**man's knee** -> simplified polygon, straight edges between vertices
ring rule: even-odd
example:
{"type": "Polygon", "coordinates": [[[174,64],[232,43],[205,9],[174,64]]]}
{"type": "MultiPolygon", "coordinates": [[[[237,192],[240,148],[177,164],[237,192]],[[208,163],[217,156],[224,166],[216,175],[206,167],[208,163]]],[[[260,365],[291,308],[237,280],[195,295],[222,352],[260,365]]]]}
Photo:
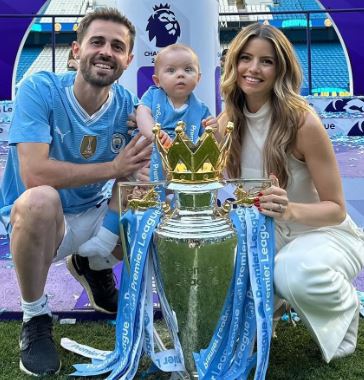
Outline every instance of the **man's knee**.
{"type": "MultiPolygon", "coordinates": [[[[14,227],[18,224],[30,220],[35,224],[44,222],[55,221],[59,212],[61,209],[61,204],[58,192],[53,188],[49,186],[39,186],[27,190],[20,196],[14,204],[11,214],[11,223],[14,227]]],[[[39,224],[36,226],[39,227],[39,224]]]]}

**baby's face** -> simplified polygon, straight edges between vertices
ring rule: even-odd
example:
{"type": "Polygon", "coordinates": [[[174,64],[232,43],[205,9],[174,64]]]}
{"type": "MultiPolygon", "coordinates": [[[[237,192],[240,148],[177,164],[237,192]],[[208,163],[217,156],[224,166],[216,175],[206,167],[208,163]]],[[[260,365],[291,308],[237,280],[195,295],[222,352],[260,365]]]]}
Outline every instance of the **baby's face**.
{"type": "Polygon", "coordinates": [[[162,87],[172,101],[177,100],[178,102],[185,101],[194,89],[196,86],[200,78],[199,67],[196,57],[189,52],[184,50],[173,51],[165,52],[160,58],[156,73],[153,77],[157,86],[162,87]]]}

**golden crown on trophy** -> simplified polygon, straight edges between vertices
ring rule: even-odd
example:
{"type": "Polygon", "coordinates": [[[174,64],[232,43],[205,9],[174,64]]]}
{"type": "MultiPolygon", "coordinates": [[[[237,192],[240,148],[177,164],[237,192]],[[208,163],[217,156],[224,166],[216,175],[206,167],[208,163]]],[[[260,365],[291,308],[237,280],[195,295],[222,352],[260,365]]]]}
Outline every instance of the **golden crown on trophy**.
{"type": "Polygon", "coordinates": [[[204,132],[199,138],[196,144],[191,141],[185,133],[185,122],[179,121],[175,129],[176,136],[171,145],[167,147],[163,145],[160,139],[161,124],[156,123],[153,130],[157,147],[161,156],[166,175],[168,181],[182,183],[203,183],[217,181],[221,178],[225,166],[232,140],[232,133],[234,126],[230,121],[227,125],[225,135],[220,144],[218,143],[214,135],[214,130],[210,127],[206,127],[204,132]]]}

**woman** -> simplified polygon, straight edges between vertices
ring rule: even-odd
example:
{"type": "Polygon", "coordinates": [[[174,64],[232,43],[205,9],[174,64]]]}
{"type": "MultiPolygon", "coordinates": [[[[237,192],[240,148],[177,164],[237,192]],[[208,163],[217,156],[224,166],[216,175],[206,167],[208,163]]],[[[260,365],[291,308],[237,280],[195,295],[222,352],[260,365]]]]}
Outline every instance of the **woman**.
{"type": "Polygon", "coordinates": [[[289,302],[307,326],[320,347],[325,361],[352,353],[356,346],[359,315],[359,303],[352,281],[364,265],[364,235],[346,213],[340,177],[331,143],[318,117],[299,94],[302,74],[291,44],[282,32],[269,25],[253,24],[243,29],[232,42],[225,63],[225,73],[221,87],[225,102],[225,110],[218,120],[222,130],[229,119],[236,124],[227,169],[229,177],[257,178],[271,176],[274,184],[257,198],[255,204],[263,214],[273,217],[276,222],[275,292],[289,302]]]}

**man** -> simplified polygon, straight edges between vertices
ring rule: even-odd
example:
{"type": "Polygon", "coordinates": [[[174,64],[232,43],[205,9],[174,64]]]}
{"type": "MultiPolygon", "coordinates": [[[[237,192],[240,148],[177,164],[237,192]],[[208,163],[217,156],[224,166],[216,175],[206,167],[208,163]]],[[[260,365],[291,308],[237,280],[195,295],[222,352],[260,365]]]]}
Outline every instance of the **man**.
{"type": "Polygon", "coordinates": [[[146,166],[151,149],[146,141],[138,143],[138,136],[128,143],[127,120],[137,101],[134,95],[115,82],[132,61],[135,29],[128,19],[114,9],[104,8],[86,15],[79,25],[77,40],[72,47],[74,56],[80,63],[79,71],[60,75],[44,72],[38,73],[23,81],[17,93],[9,139],[10,150],[2,187],[1,216],[10,234],[10,244],[22,298],[23,322],[20,340],[21,353],[20,367],[23,372],[37,376],[56,373],[60,370],[60,362],[52,337],[52,318],[44,289],[49,268],[52,262],[68,256],[68,266],[72,273],[84,286],[95,309],[115,314],[117,307],[117,294],[111,268],[121,257],[121,252],[110,255],[116,245],[118,222],[116,202],[113,196],[109,203],[104,201],[102,189],[107,180],[126,178],[146,166]]]}

